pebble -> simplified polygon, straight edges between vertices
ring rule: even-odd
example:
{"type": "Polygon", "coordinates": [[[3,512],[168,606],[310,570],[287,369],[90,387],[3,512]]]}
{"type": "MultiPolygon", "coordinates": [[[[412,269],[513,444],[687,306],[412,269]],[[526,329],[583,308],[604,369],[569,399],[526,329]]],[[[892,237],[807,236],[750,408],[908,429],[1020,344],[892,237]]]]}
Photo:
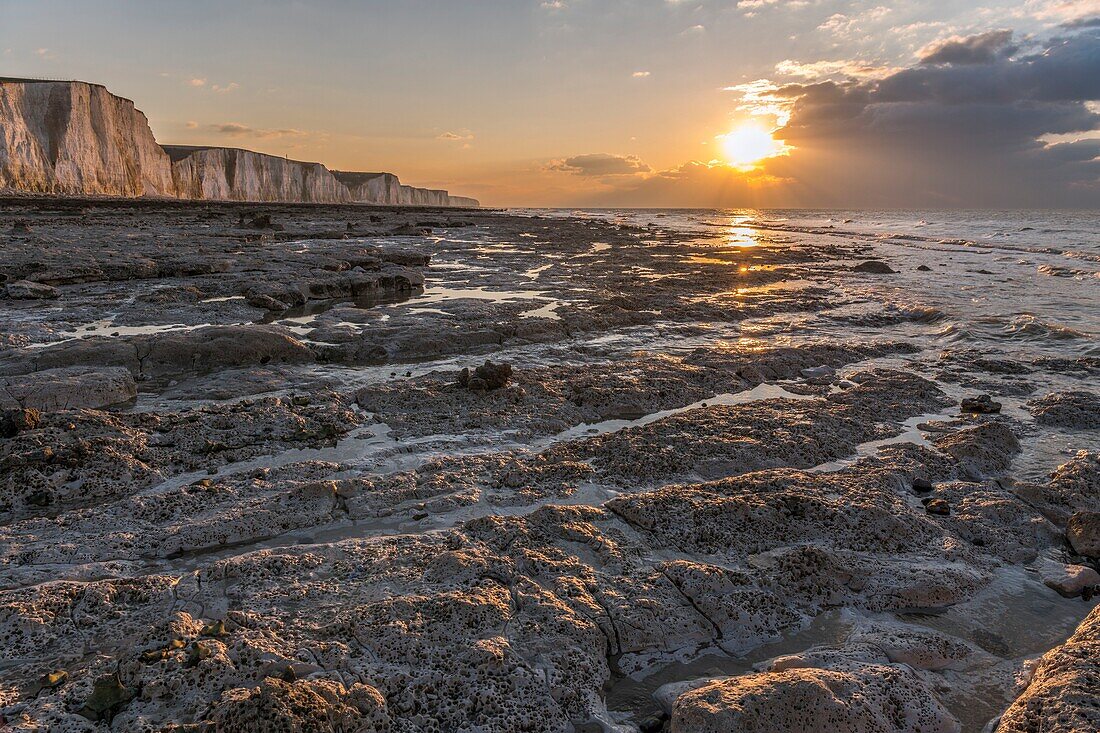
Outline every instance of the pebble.
{"type": "Polygon", "coordinates": [[[928,479],[922,478],[915,478],[912,483],[912,490],[918,494],[925,494],[931,492],[934,488],[933,484],[928,479]]]}
{"type": "Polygon", "coordinates": [[[926,511],[929,515],[944,516],[949,516],[951,512],[949,503],[944,499],[940,498],[936,498],[928,501],[925,505],[926,511]]]}

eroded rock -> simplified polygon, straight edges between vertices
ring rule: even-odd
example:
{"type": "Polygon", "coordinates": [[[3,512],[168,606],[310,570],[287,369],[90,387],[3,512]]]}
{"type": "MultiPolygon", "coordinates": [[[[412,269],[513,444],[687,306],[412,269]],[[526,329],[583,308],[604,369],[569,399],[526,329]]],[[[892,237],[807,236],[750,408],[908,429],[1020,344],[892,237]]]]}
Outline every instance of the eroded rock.
{"type": "Polygon", "coordinates": [[[1049,733],[1090,733],[1100,728],[1100,709],[1097,705],[1097,681],[1100,675],[1100,608],[1096,607],[1088,616],[1068,641],[1044,655],[1035,669],[1025,690],[1001,717],[996,729],[998,733],[1032,733],[1039,730],[1049,733]]]}
{"type": "Polygon", "coordinates": [[[746,675],[725,679],[683,694],[676,701],[672,714],[671,733],[725,733],[732,730],[750,733],[801,733],[805,731],[834,731],[838,733],[864,733],[868,731],[907,733],[956,733],[961,727],[920,678],[906,668],[886,665],[859,665],[843,671],[808,668],[746,675]]]}
{"type": "Polygon", "coordinates": [[[10,298],[14,300],[31,300],[54,299],[58,298],[60,294],[57,289],[49,285],[25,280],[20,280],[8,283],[4,289],[5,294],[10,298]]]}
{"type": "Polygon", "coordinates": [[[877,260],[869,260],[851,267],[853,272],[876,274],[896,274],[896,271],[884,262],[877,260]]]}
{"type": "Polygon", "coordinates": [[[1078,429],[1100,429],[1100,396],[1094,393],[1085,391],[1069,391],[1050,394],[1027,404],[1039,424],[1078,429]]]}
{"type": "Polygon", "coordinates": [[[99,409],[129,402],[137,397],[137,387],[134,378],[126,369],[115,367],[66,367],[44,370],[22,375],[0,377],[0,406],[7,410],[16,409],[47,411],[79,409],[99,409]]]}
{"type": "Polygon", "coordinates": [[[1066,537],[1070,545],[1078,554],[1093,558],[1100,558],[1100,512],[1090,511],[1075,512],[1069,519],[1066,528],[1066,537]]]}

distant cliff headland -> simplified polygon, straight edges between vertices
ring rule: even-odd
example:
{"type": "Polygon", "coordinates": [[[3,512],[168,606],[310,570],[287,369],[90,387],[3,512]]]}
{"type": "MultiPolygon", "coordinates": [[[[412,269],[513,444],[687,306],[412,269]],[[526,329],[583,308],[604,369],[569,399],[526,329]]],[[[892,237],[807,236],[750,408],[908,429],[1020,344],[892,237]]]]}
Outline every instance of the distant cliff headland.
{"type": "Polygon", "coordinates": [[[318,163],[302,162],[236,148],[159,145],[144,114],[129,100],[110,93],[104,86],[85,82],[44,81],[0,78],[0,191],[81,196],[156,197],[201,200],[331,203],[468,207],[480,206],[476,199],[451,195],[446,191],[402,185],[395,174],[333,171],[318,163]]]}

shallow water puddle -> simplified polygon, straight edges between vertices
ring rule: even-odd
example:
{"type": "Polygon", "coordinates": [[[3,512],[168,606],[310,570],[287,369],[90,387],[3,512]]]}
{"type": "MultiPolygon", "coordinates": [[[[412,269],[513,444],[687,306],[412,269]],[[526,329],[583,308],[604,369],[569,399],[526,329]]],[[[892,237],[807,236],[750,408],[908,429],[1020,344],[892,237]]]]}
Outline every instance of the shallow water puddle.
{"type": "Polygon", "coordinates": [[[519,318],[541,318],[553,320],[561,320],[561,317],[555,312],[563,304],[559,301],[553,301],[544,306],[523,312],[519,314],[519,318]]]}
{"type": "MultiPolygon", "coordinates": [[[[215,325],[226,325],[207,322],[196,324],[165,324],[134,326],[115,325],[113,316],[92,322],[72,331],[63,331],[58,334],[63,337],[63,341],[99,336],[119,337],[149,335],[179,331],[188,331],[215,325]]],[[[32,344],[28,348],[52,345],[59,342],[32,344]]]]}
{"type": "Polygon", "coordinates": [[[728,406],[773,399],[810,400],[819,400],[817,396],[796,394],[788,391],[778,384],[765,383],[737,393],[725,393],[681,407],[655,412],[633,420],[615,419],[589,424],[582,423],[558,434],[533,442],[532,447],[540,449],[555,443],[617,432],[624,429],[642,426],[664,418],[695,409],[719,405],[728,406]]]}
{"type": "Polygon", "coordinates": [[[782,638],[766,641],[742,656],[732,656],[714,647],[701,650],[692,658],[655,665],[645,672],[632,675],[615,674],[605,689],[607,706],[610,711],[629,712],[635,720],[660,712],[660,707],[652,695],[664,684],[694,680],[705,677],[726,677],[752,672],[753,665],[776,656],[798,652],[819,644],[836,644],[843,640],[852,623],[850,611],[828,611],[817,616],[805,627],[785,634],[782,638]]]}
{"type": "Polygon", "coordinates": [[[818,465],[806,470],[813,472],[833,472],[841,470],[863,458],[874,456],[880,448],[885,446],[904,443],[912,443],[920,446],[931,447],[931,443],[919,426],[928,422],[953,420],[958,417],[958,411],[949,412],[927,413],[909,418],[902,422],[903,430],[898,435],[888,438],[862,443],[856,446],[855,452],[848,457],[818,465]]]}
{"type": "Polygon", "coordinates": [[[291,325],[303,326],[311,322],[317,317],[337,307],[349,307],[361,310],[368,310],[384,306],[397,305],[412,300],[419,300],[423,298],[423,289],[347,298],[335,298],[311,300],[302,305],[284,311],[267,313],[258,322],[264,324],[291,325]]]}
{"type": "Polygon", "coordinates": [[[458,299],[467,299],[486,300],[496,302],[505,302],[528,299],[549,299],[547,291],[537,290],[490,290],[484,286],[480,286],[471,288],[430,286],[426,289],[423,297],[426,302],[435,302],[458,299]]]}

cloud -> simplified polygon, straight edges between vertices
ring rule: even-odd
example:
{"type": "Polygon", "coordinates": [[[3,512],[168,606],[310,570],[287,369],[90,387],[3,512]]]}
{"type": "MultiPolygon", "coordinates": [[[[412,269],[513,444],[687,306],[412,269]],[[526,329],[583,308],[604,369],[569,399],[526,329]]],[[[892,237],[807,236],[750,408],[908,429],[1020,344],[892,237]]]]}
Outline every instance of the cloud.
{"type": "Polygon", "coordinates": [[[35,54],[41,58],[47,60],[52,60],[56,59],[56,54],[49,48],[43,47],[35,50],[35,54]]]}
{"type": "Polygon", "coordinates": [[[920,63],[882,78],[775,85],[757,81],[747,92],[755,104],[787,106],[789,119],[775,135],[796,148],[790,156],[766,167],[773,174],[799,181],[804,193],[816,202],[873,202],[891,205],[1100,205],[1100,160],[1095,159],[1096,141],[1087,139],[1100,129],[1100,116],[1089,103],[1100,98],[1100,30],[1086,30],[1076,35],[1051,38],[1033,53],[1012,57],[1005,55],[1012,37],[1001,30],[946,42],[924,54],[920,63]],[[1053,146],[1043,141],[1049,135],[1069,136],[1071,140],[1053,146]]]}
{"type": "Polygon", "coordinates": [[[750,175],[720,163],[692,161],[675,168],[661,171],[649,176],[624,179],[618,185],[596,197],[593,204],[604,206],[675,207],[701,207],[760,206],[775,205],[776,197],[789,182],[771,175],[756,173],[750,175]]]}
{"type": "MultiPolygon", "coordinates": [[[[209,83],[208,78],[202,77],[187,77],[183,79],[185,84],[196,89],[208,89],[214,93],[223,94],[229,93],[237,90],[241,86],[236,82],[230,82],[224,85],[216,83],[209,83]]],[[[171,75],[163,73],[160,75],[166,77],[171,75]]]]}
{"type": "Polygon", "coordinates": [[[1074,20],[1067,21],[1061,24],[1062,27],[1067,29],[1084,28],[1093,28],[1100,27],[1100,16],[1096,17],[1079,18],[1074,20]]]}
{"type": "Polygon", "coordinates": [[[305,137],[311,134],[306,131],[289,128],[279,129],[256,128],[240,123],[230,122],[228,123],[212,124],[207,127],[211,130],[219,134],[231,137],[247,137],[263,139],[305,137]]]}
{"type": "Polygon", "coordinates": [[[637,71],[633,72],[632,77],[640,79],[641,78],[646,78],[651,76],[651,72],[642,70],[643,71],[637,71]]]}
{"type": "Polygon", "coordinates": [[[199,125],[196,121],[190,120],[185,122],[185,129],[197,129],[199,125]]]}
{"type": "Polygon", "coordinates": [[[572,173],[576,175],[597,177],[610,176],[628,176],[647,173],[652,169],[637,157],[630,155],[626,156],[602,153],[573,156],[562,160],[553,161],[547,166],[548,170],[572,173]]]}
{"type": "Polygon", "coordinates": [[[450,131],[444,132],[437,136],[438,140],[457,142],[460,141],[469,141],[474,139],[474,135],[469,130],[463,130],[457,133],[450,131]]]}
{"type": "Polygon", "coordinates": [[[996,30],[967,37],[955,36],[932,43],[920,50],[918,55],[921,64],[989,64],[1002,57],[1011,56],[1020,49],[1012,43],[1014,33],[1010,30],[996,30]]]}
{"type": "MultiPolygon", "coordinates": [[[[604,179],[605,188],[587,201],[592,205],[628,206],[991,207],[1100,207],[1100,28],[1081,24],[1070,33],[1064,29],[1045,39],[1029,39],[1025,50],[1016,48],[1012,34],[999,30],[942,40],[922,50],[914,64],[900,69],[874,69],[857,60],[779,63],[776,70],[792,81],[764,78],[729,87],[741,114],[772,115],[777,121],[773,136],[791,146],[789,154],[768,159],[749,175],[715,162],[690,162],[668,170],[604,179]],[[867,67],[863,76],[848,72],[867,67]]],[[[558,169],[570,169],[567,160],[558,169]]]]}
{"type": "Polygon", "coordinates": [[[1100,0],[1027,0],[1024,10],[1033,16],[1042,20],[1061,22],[1072,22],[1091,17],[1100,16],[1100,0]]]}
{"type": "Polygon", "coordinates": [[[899,68],[863,62],[858,60],[821,61],[805,63],[787,59],[776,64],[775,69],[776,73],[785,76],[801,77],[807,79],[817,79],[835,76],[876,78],[880,78],[896,72],[899,68]]]}

